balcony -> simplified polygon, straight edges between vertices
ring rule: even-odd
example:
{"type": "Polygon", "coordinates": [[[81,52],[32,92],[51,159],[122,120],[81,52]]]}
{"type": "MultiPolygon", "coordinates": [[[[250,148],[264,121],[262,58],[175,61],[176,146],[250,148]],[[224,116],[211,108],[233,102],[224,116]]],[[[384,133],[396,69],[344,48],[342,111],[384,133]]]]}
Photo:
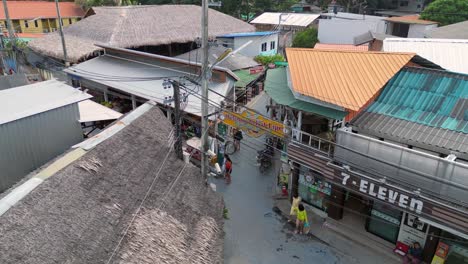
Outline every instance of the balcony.
{"type": "Polygon", "coordinates": [[[333,179],[334,169],[326,164],[332,160],[334,148],[334,143],[325,139],[319,137],[293,128],[292,130],[293,136],[291,141],[288,146],[288,155],[290,159],[302,165],[310,168],[321,174],[326,178],[333,179]]]}

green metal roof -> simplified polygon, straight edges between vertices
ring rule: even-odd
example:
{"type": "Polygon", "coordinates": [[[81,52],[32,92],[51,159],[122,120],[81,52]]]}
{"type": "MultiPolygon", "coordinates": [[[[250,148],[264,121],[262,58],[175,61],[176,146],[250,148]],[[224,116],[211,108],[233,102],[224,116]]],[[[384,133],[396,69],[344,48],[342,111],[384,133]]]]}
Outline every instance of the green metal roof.
{"type": "Polygon", "coordinates": [[[259,77],[262,73],[250,74],[250,70],[238,70],[233,72],[239,77],[239,82],[238,80],[235,84],[235,87],[240,87],[244,88],[245,87],[250,83],[259,77]]]}
{"type": "Polygon", "coordinates": [[[346,112],[333,109],[296,99],[293,94],[291,90],[288,86],[286,68],[281,68],[269,69],[267,72],[265,84],[265,90],[268,95],[278,104],[285,105],[298,110],[323,116],[328,118],[335,119],[339,120],[344,118],[347,114],[346,112]]]}
{"type": "Polygon", "coordinates": [[[434,70],[419,68],[405,68],[393,77],[384,88],[377,100],[365,111],[384,115],[420,124],[459,132],[468,133],[468,75],[453,73],[445,71],[434,70]]]}

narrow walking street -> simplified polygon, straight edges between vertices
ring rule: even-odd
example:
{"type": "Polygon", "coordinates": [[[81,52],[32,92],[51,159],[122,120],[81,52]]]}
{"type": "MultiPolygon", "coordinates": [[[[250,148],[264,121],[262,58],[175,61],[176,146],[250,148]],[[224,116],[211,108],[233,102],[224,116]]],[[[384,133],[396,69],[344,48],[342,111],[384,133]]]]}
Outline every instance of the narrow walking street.
{"type": "MultiPolygon", "coordinates": [[[[287,223],[287,219],[273,211],[274,203],[273,197],[275,185],[275,178],[279,168],[271,168],[263,174],[259,171],[256,161],[257,150],[263,149],[264,137],[254,138],[244,135],[240,151],[235,153],[231,157],[233,164],[232,183],[227,186],[222,178],[213,180],[217,187],[217,191],[223,194],[226,207],[229,211],[228,215],[229,219],[225,220],[224,229],[225,233],[224,260],[226,264],[257,264],[314,263],[326,264],[331,263],[348,263],[334,249],[311,236],[295,235],[293,226],[287,223]]],[[[267,116],[265,107],[270,97],[263,93],[252,101],[254,109],[267,116]]],[[[275,158],[279,159],[278,152],[275,158]]]]}
{"type": "Polygon", "coordinates": [[[233,164],[232,183],[227,186],[222,179],[215,180],[219,192],[223,193],[226,206],[229,211],[229,219],[225,221],[225,249],[224,256],[226,264],[254,264],[267,263],[271,264],[298,263],[347,263],[344,259],[340,258],[332,248],[309,236],[295,235],[293,228],[286,220],[272,210],[273,204],[274,173],[276,170],[272,168],[265,174],[260,173],[255,163],[256,152],[253,147],[260,149],[261,142],[244,136],[244,144],[242,144],[241,151],[232,155],[233,164]]]}

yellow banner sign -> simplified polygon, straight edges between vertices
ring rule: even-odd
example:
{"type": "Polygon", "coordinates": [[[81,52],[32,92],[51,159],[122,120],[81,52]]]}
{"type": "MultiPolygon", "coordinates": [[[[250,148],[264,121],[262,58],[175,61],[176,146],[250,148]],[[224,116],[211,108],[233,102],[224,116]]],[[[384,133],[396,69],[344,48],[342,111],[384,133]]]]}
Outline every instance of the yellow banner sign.
{"type": "Polygon", "coordinates": [[[261,115],[249,110],[245,110],[245,111],[241,113],[229,112],[223,112],[224,118],[223,122],[228,125],[242,130],[248,135],[252,137],[258,137],[268,132],[276,136],[281,137],[285,137],[283,132],[284,126],[282,123],[266,118],[261,115]]]}

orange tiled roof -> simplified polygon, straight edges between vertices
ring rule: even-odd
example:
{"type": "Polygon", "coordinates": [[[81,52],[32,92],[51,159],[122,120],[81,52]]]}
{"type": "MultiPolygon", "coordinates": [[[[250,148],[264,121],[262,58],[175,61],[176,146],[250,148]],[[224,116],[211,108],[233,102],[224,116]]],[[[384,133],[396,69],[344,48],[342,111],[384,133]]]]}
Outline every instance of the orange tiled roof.
{"type": "Polygon", "coordinates": [[[351,44],[332,44],[316,43],[314,47],[314,49],[325,50],[340,50],[359,51],[367,51],[369,50],[369,46],[367,44],[361,45],[356,46],[351,44]]]}
{"type": "MultiPolygon", "coordinates": [[[[44,36],[46,34],[40,33],[16,33],[16,35],[20,38],[39,38],[44,36]]],[[[6,35],[8,35],[7,33],[6,35]]]]}
{"type": "MultiPolygon", "coordinates": [[[[11,19],[23,19],[46,18],[56,18],[57,16],[55,2],[35,1],[7,1],[8,8],[9,14],[11,19]]],[[[62,18],[76,17],[80,17],[84,16],[84,11],[80,7],[76,5],[72,2],[59,2],[60,11],[62,18]]],[[[3,5],[0,5],[0,19],[5,19],[5,15],[3,5]]]]}
{"type": "Polygon", "coordinates": [[[433,24],[437,24],[437,22],[433,21],[419,19],[419,15],[415,14],[417,15],[412,15],[397,17],[393,17],[385,19],[387,21],[399,23],[412,24],[423,24],[428,25],[433,24]]]}
{"type": "Polygon", "coordinates": [[[357,111],[367,103],[387,82],[391,78],[416,55],[412,53],[394,53],[376,52],[342,51],[322,50],[298,48],[287,48],[286,51],[293,89],[299,93],[326,102],[343,107],[352,111],[357,111]]]}

